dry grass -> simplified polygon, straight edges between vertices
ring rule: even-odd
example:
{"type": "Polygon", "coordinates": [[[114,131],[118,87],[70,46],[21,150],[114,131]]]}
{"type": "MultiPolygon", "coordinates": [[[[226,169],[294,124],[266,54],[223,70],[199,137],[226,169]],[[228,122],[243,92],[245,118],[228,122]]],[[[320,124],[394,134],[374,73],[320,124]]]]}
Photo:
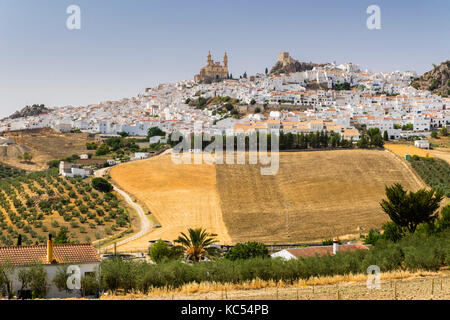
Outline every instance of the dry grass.
{"type": "Polygon", "coordinates": [[[7,164],[23,169],[31,171],[37,171],[47,169],[47,162],[51,160],[59,159],[76,154],[80,154],[88,152],[86,148],[86,143],[88,140],[88,133],[71,133],[63,134],[55,132],[51,129],[45,128],[44,129],[19,131],[9,133],[5,136],[14,140],[17,144],[0,148],[0,161],[7,164]],[[17,157],[25,152],[29,152],[33,155],[32,164],[20,162],[17,157]]]}
{"type": "Polygon", "coordinates": [[[409,154],[410,156],[417,155],[421,157],[433,157],[433,156],[429,150],[419,148],[412,145],[400,144],[389,144],[389,143],[384,145],[385,148],[393,152],[403,158],[405,157],[405,154],[409,154]]]}
{"type": "Polygon", "coordinates": [[[274,243],[321,240],[339,235],[356,237],[372,228],[377,228],[388,219],[380,209],[379,202],[384,196],[384,186],[398,182],[408,189],[415,190],[424,186],[407,165],[388,151],[362,150],[341,150],[308,152],[280,153],[280,169],[275,176],[261,176],[258,165],[203,165],[174,164],[169,155],[116,166],[111,171],[111,177],[119,186],[143,202],[161,223],[162,228],[155,229],[147,235],[120,247],[121,251],[148,248],[148,240],[161,238],[172,240],[189,227],[203,227],[217,235],[221,243],[238,242],[253,240],[274,243]],[[286,237],[286,224],[285,205],[289,201],[289,238],[286,237]]]}
{"type": "Polygon", "coordinates": [[[388,219],[379,206],[379,202],[385,195],[385,186],[398,182],[402,184],[408,189],[414,190],[423,186],[407,166],[387,151],[363,150],[342,150],[340,151],[327,151],[280,153],[280,167],[277,175],[269,176],[260,175],[258,165],[217,165],[217,183],[224,220],[233,242],[239,242],[251,240],[269,243],[277,243],[321,240],[339,235],[356,234],[367,231],[371,228],[377,228],[388,219]],[[286,203],[289,203],[289,238],[286,237],[286,203]]]}
{"type": "Polygon", "coordinates": [[[367,274],[354,274],[314,278],[306,280],[301,280],[291,283],[256,280],[240,284],[200,283],[192,283],[175,290],[163,289],[153,289],[148,294],[136,293],[121,295],[104,296],[100,299],[110,300],[121,299],[148,299],[157,300],[161,299],[194,300],[198,299],[219,300],[231,299],[235,300],[272,299],[304,300],[337,299],[337,290],[341,299],[394,299],[394,293],[398,293],[396,299],[448,299],[450,292],[450,276],[448,271],[434,272],[421,271],[417,272],[397,272],[382,273],[380,278],[381,282],[381,290],[369,290],[366,285],[367,274]]]}
{"type": "Polygon", "coordinates": [[[158,239],[174,240],[189,227],[205,227],[209,232],[216,233],[221,243],[229,243],[230,239],[226,228],[223,222],[218,195],[216,191],[216,182],[215,167],[211,165],[193,165],[183,164],[177,165],[172,162],[170,154],[141,161],[131,162],[111,168],[110,176],[118,186],[143,202],[161,224],[162,228],[155,229],[147,235],[120,247],[120,250],[124,250],[139,247],[147,249],[149,240],[158,239]]]}

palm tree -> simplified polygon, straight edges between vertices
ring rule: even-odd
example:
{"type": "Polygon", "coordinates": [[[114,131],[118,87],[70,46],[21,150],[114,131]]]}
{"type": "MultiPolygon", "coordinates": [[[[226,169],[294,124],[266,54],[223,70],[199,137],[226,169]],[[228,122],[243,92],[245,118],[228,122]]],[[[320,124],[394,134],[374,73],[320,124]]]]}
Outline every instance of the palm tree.
{"type": "Polygon", "coordinates": [[[217,242],[214,237],[216,235],[208,233],[205,229],[199,228],[194,229],[190,228],[188,230],[189,236],[183,233],[173,242],[180,243],[183,248],[188,255],[188,258],[194,262],[198,262],[202,258],[209,255],[207,247],[217,242]]]}

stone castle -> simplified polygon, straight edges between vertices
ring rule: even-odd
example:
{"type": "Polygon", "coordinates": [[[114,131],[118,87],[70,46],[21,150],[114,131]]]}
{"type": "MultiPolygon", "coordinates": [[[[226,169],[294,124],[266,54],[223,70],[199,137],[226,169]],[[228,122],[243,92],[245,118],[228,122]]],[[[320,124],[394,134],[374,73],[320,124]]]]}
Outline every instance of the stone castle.
{"type": "Polygon", "coordinates": [[[295,60],[291,57],[290,56],[288,52],[282,52],[278,54],[278,63],[279,61],[282,65],[284,67],[290,64],[295,63],[295,60]]]}
{"type": "Polygon", "coordinates": [[[195,75],[194,80],[198,82],[201,81],[207,83],[218,81],[229,78],[228,69],[228,58],[226,52],[223,59],[223,66],[218,62],[213,61],[211,57],[211,53],[209,51],[207,58],[207,65],[201,69],[199,74],[195,75]]]}

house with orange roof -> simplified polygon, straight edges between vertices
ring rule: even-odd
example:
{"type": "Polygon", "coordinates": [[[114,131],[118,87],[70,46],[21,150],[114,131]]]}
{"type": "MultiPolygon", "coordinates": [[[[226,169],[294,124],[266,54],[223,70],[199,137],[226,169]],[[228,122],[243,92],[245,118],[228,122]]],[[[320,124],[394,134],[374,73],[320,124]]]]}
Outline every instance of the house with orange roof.
{"type": "Polygon", "coordinates": [[[45,298],[57,298],[78,297],[82,296],[79,284],[82,278],[88,276],[95,276],[100,267],[101,259],[96,250],[92,244],[54,244],[50,234],[46,245],[14,246],[0,247],[0,265],[6,273],[5,273],[9,282],[9,292],[15,292],[18,298],[32,298],[31,289],[27,286],[24,288],[19,276],[20,270],[26,270],[31,266],[36,264],[40,265],[44,268],[46,275],[47,288],[45,298]],[[72,285],[66,289],[60,290],[53,281],[56,275],[61,272],[66,272],[69,266],[73,280],[72,285]]]}

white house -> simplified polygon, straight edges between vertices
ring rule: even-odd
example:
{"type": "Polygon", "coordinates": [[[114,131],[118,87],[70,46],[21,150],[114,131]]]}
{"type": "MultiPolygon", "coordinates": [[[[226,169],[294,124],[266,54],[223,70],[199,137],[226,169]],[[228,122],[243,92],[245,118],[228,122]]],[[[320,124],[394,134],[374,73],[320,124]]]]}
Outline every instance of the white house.
{"type": "Polygon", "coordinates": [[[145,159],[149,158],[149,153],[147,152],[135,152],[134,157],[134,159],[139,160],[145,159]]]}
{"type": "Polygon", "coordinates": [[[93,174],[92,169],[88,168],[84,168],[80,165],[74,164],[67,162],[61,161],[59,165],[59,174],[65,177],[73,177],[77,175],[78,175],[84,178],[85,177],[90,176],[93,174]]]}
{"type": "Polygon", "coordinates": [[[429,141],[427,140],[416,140],[415,142],[414,140],[414,145],[419,148],[425,149],[429,149],[429,141]]]}
{"type": "Polygon", "coordinates": [[[80,157],[80,159],[85,160],[89,158],[90,157],[86,154],[81,154],[80,157]]]}
{"type": "Polygon", "coordinates": [[[10,282],[12,291],[23,297],[30,297],[31,293],[30,288],[26,287],[22,292],[22,284],[18,277],[18,274],[20,270],[29,266],[34,263],[39,263],[43,265],[47,275],[47,294],[45,298],[56,298],[81,297],[81,290],[74,289],[70,291],[66,290],[60,291],[52,281],[56,274],[62,270],[67,266],[73,266],[79,270],[81,279],[87,275],[94,275],[99,270],[101,259],[92,244],[64,244],[54,245],[50,235],[46,245],[16,246],[0,247],[0,265],[7,264],[12,266],[12,271],[7,275],[10,282]]]}

